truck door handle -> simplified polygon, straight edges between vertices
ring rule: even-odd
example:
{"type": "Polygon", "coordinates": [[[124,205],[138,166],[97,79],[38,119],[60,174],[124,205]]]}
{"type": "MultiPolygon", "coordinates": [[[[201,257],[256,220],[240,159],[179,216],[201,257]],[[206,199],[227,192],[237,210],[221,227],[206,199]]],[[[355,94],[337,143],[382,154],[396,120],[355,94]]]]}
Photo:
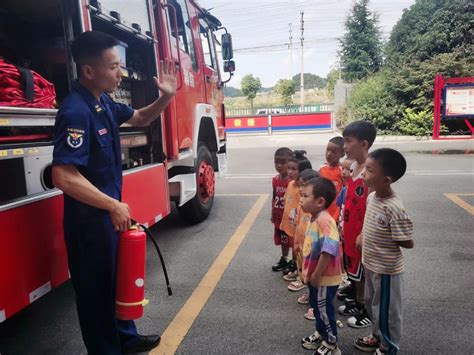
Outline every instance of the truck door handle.
{"type": "Polygon", "coordinates": [[[207,83],[211,83],[211,77],[207,75],[205,77],[207,83]]]}

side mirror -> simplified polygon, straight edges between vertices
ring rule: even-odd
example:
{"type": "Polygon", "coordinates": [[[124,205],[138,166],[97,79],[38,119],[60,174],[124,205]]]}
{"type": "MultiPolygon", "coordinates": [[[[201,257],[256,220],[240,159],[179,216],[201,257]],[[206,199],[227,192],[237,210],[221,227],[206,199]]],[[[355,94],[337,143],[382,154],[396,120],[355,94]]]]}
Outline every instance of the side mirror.
{"type": "Polygon", "coordinates": [[[236,67],[235,66],[235,62],[231,60],[227,60],[229,61],[224,62],[224,72],[228,73],[232,73],[235,72],[236,67]]]}
{"type": "Polygon", "coordinates": [[[222,52],[223,60],[226,61],[233,59],[233,53],[232,36],[228,33],[224,33],[221,37],[222,52]]]}

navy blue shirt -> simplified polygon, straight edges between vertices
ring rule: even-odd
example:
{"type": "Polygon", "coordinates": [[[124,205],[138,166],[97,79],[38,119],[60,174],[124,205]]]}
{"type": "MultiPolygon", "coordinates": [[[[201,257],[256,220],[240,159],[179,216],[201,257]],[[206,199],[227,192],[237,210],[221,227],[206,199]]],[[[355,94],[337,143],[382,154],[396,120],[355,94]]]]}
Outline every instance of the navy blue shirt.
{"type": "MultiPolygon", "coordinates": [[[[124,104],[114,102],[108,95],[103,94],[98,101],[84,86],[75,81],[72,90],[61,105],[56,118],[53,160],[53,165],[74,165],[83,176],[102,192],[113,198],[120,200],[122,187],[122,169],[119,130],[119,126],[132,117],[134,110],[124,104]]],[[[65,194],[65,217],[73,215],[77,218],[84,218],[101,211],[92,207],[81,203],[65,194]]]]}

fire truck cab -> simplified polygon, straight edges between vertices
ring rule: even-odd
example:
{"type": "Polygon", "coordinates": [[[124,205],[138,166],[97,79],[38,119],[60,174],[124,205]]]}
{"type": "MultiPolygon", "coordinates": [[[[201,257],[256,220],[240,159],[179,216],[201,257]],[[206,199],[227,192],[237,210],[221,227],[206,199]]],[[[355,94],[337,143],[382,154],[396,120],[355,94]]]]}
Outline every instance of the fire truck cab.
{"type": "MultiPolygon", "coordinates": [[[[171,202],[175,202],[181,215],[190,222],[197,223],[208,217],[213,204],[216,172],[222,173],[226,168],[226,145],[223,86],[232,76],[235,66],[232,60],[232,38],[220,21],[192,0],[138,0],[134,1],[112,0],[44,0],[40,2],[29,0],[3,0],[0,5],[0,58],[19,67],[36,72],[55,85],[57,106],[65,98],[77,73],[70,51],[70,43],[81,31],[98,30],[112,35],[120,41],[118,48],[121,55],[123,78],[121,87],[109,95],[116,101],[138,108],[145,107],[160,95],[152,79],[159,74],[160,60],[167,58],[176,64],[178,85],[176,96],[162,115],[148,127],[137,128],[123,125],[120,130],[123,176],[123,200],[130,205],[133,219],[150,227],[171,213],[171,202]]],[[[62,192],[52,186],[51,165],[56,107],[32,107],[28,105],[4,105],[0,110],[0,323],[69,278],[62,228],[63,208],[62,192]]]]}

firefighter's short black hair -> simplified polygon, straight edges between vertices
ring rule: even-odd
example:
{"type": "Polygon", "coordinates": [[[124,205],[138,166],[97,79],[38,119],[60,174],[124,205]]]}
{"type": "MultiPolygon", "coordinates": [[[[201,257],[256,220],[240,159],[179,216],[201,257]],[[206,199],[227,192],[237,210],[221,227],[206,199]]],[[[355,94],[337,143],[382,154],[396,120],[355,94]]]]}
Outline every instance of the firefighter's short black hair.
{"type": "Polygon", "coordinates": [[[375,140],[377,132],[375,125],[368,121],[362,120],[356,121],[351,123],[344,129],[342,134],[344,138],[351,137],[355,137],[357,140],[362,141],[366,140],[368,143],[368,147],[370,148],[375,140]]]}
{"type": "Polygon", "coordinates": [[[116,46],[119,44],[118,40],[114,37],[108,34],[98,31],[89,31],[80,34],[71,44],[71,50],[74,60],[77,64],[79,73],[82,71],[79,69],[91,59],[100,57],[103,51],[116,46]]]}
{"type": "Polygon", "coordinates": [[[305,183],[305,186],[312,186],[312,192],[315,198],[323,197],[325,200],[325,209],[329,208],[329,207],[336,198],[336,190],[333,182],[326,178],[321,177],[317,177],[310,180],[305,183]]]}
{"type": "Polygon", "coordinates": [[[389,148],[382,148],[374,151],[369,154],[368,157],[376,161],[380,166],[385,176],[392,178],[392,182],[396,182],[405,174],[407,167],[406,159],[404,157],[401,153],[393,149],[389,148]]]}

